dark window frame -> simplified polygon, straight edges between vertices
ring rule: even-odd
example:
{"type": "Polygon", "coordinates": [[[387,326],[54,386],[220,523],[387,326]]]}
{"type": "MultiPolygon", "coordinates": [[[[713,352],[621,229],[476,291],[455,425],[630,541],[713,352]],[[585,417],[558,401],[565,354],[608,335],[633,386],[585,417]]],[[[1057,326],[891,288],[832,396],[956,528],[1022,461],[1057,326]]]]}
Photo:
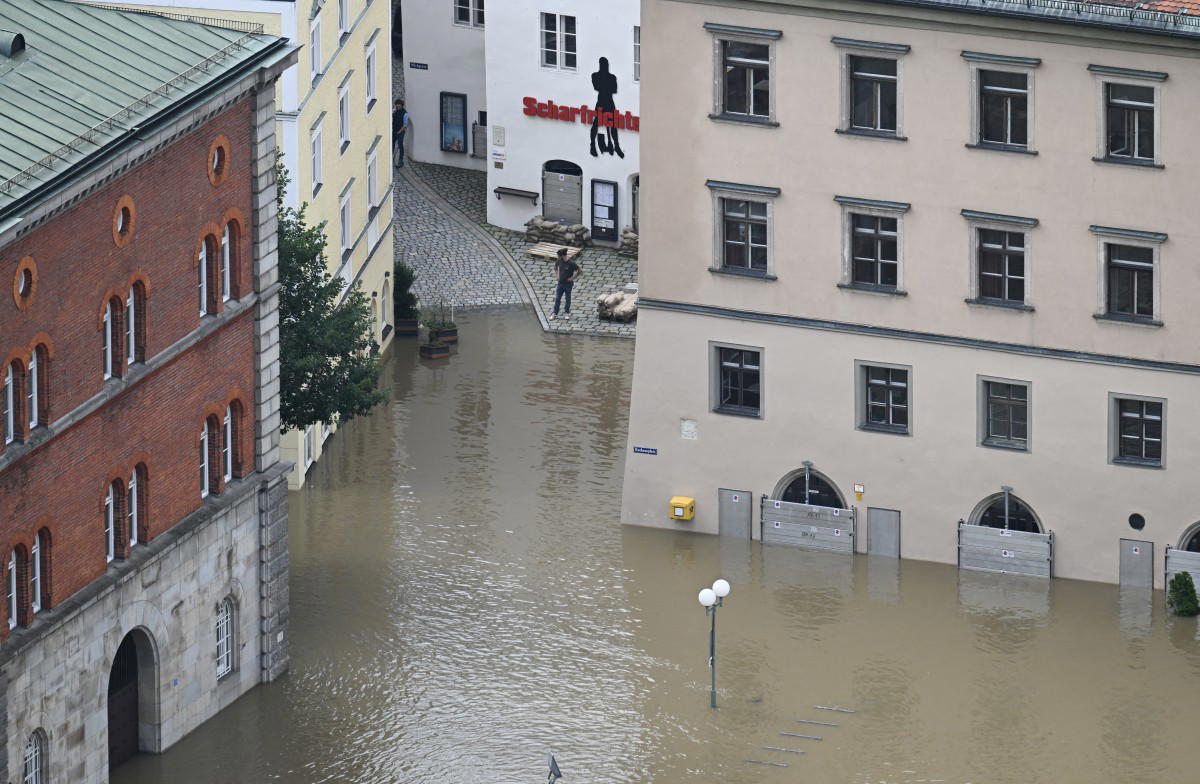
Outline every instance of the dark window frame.
{"type": "Polygon", "coordinates": [[[1112,462],[1163,468],[1165,455],[1165,435],[1166,405],[1164,400],[1160,400],[1112,395],[1111,415],[1113,420],[1113,453],[1112,462]]]}
{"type": "Polygon", "coordinates": [[[763,415],[762,394],[762,349],[713,344],[714,378],[714,389],[713,412],[758,418],[763,415]]]}
{"type": "Polygon", "coordinates": [[[851,131],[861,131],[898,136],[900,124],[900,91],[899,58],[882,56],[878,53],[866,54],[848,53],[846,62],[847,76],[847,105],[846,128],[851,131]],[[856,117],[856,98],[862,90],[869,90],[871,100],[870,117],[862,118],[856,117]],[[880,73],[859,69],[867,67],[867,61],[892,62],[892,74],[880,73]],[[891,127],[887,127],[884,120],[886,99],[890,97],[891,127]]]}
{"type": "Polygon", "coordinates": [[[1104,154],[1107,159],[1154,163],[1157,159],[1156,129],[1157,117],[1157,93],[1154,86],[1111,81],[1103,83],[1104,114],[1104,154]],[[1121,89],[1145,90],[1150,92],[1151,100],[1147,102],[1129,97],[1114,97],[1114,88],[1121,89]],[[1144,120],[1149,123],[1148,129],[1143,127],[1144,120]]]}
{"type": "Polygon", "coordinates": [[[768,275],[770,270],[771,208],[769,201],[723,195],[719,196],[721,244],[720,249],[720,269],[724,271],[735,271],[750,274],[768,275]],[[732,262],[731,246],[741,249],[742,263],[732,262]],[[730,230],[731,226],[741,227],[741,237],[731,237],[730,230]],[[761,226],[762,242],[755,242],[755,231],[761,226]],[[757,250],[761,250],[761,263],[756,263],[755,258],[757,250]],[[735,208],[738,203],[745,206],[740,211],[735,208]],[[757,207],[761,207],[761,214],[757,214],[757,207]]]}
{"type": "Polygon", "coordinates": [[[996,379],[982,379],[982,445],[1025,451],[1029,451],[1030,389],[1028,383],[996,379]]]}
{"type": "Polygon", "coordinates": [[[984,145],[995,145],[1028,150],[1030,125],[1029,116],[1029,102],[1030,92],[1028,72],[999,70],[992,68],[978,68],[978,88],[979,116],[977,134],[977,143],[984,145]],[[988,138],[988,112],[989,104],[1000,104],[1004,118],[1002,138],[988,138]],[[987,83],[989,78],[996,78],[992,75],[1018,76],[1024,79],[1025,87],[1019,88],[987,83]],[[1023,113],[1023,126],[1020,130],[1020,135],[1015,134],[1014,121],[1018,106],[1023,113]]]}
{"type": "Polygon", "coordinates": [[[1104,242],[1104,280],[1105,290],[1104,311],[1105,315],[1134,320],[1151,322],[1155,319],[1156,298],[1155,293],[1155,248],[1139,245],[1132,245],[1115,242],[1104,242]],[[1119,258],[1115,255],[1125,251],[1138,251],[1119,258]],[[1149,261],[1131,256],[1140,256],[1149,253],[1149,261]],[[1147,292],[1148,302],[1143,301],[1143,292],[1147,292]]]}
{"type": "Polygon", "coordinates": [[[1027,301],[1028,281],[1028,264],[1026,256],[1028,248],[1028,239],[1026,231],[976,226],[976,283],[978,300],[984,302],[1010,304],[1023,304],[1027,301]],[[999,271],[988,271],[985,259],[989,254],[999,257],[999,271]],[[998,281],[1000,296],[988,293],[987,281],[998,281]],[[1020,275],[1013,272],[1014,262],[1020,260],[1020,275]],[[1020,296],[1013,296],[1013,287],[1019,285],[1020,296]],[[1014,237],[1020,237],[1020,245],[1014,243],[1014,237]]]}
{"type": "Polygon", "coordinates": [[[771,43],[764,41],[750,41],[726,38],[719,38],[720,77],[719,90],[719,115],[762,121],[770,121],[772,117],[771,67],[772,57],[771,43]],[[765,59],[745,55],[731,54],[730,49],[735,46],[746,47],[761,47],[765,52],[765,59]],[[731,82],[740,81],[743,94],[743,105],[739,107],[731,106],[730,90],[731,82]],[[765,72],[765,107],[760,107],[756,97],[759,91],[756,72],[765,72]]]}
{"type": "Polygon", "coordinates": [[[850,284],[870,286],[884,289],[899,290],[900,268],[900,222],[898,216],[880,215],[850,211],[848,224],[850,256],[850,284]],[[871,245],[871,255],[859,254],[860,238],[871,245]],[[891,243],[891,259],[884,259],[884,248],[891,243]],[[885,221],[890,222],[892,227],[890,231],[885,228],[885,221]],[[890,267],[890,283],[886,281],[888,269],[890,267]],[[865,274],[869,268],[871,275],[865,274]]]}
{"type": "Polygon", "coordinates": [[[439,146],[441,151],[468,154],[469,140],[467,134],[467,94],[443,91],[439,94],[439,146]],[[457,101],[460,111],[460,120],[456,123],[447,120],[447,109],[450,101],[457,101]],[[456,150],[452,142],[447,144],[447,128],[453,129],[457,128],[459,132],[458,137],[462,146],[456,150]]]}
{"type": "Polygon", "coordinates": [[[911,435],[911,368],[863,362],[858,364],[860,394],[859,429],[911,435]]]}

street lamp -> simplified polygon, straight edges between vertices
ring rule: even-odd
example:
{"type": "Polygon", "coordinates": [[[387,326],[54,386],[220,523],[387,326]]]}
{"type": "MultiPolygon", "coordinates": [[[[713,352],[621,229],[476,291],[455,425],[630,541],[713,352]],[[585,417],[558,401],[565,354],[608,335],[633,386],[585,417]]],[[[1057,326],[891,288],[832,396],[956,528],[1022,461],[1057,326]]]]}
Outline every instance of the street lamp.
{"type": "Polygon", "coordinates": [[[699,592],[698,599],[705,609],[707,615],[711,617],[709,666],[711,670],[710,708],[717,708],[716,683],[715,626],[717,609],[723,605],[723,599],[730,594],[730,585],[725,579],[717,579],[710,588],[704,588],[699,592]]]}

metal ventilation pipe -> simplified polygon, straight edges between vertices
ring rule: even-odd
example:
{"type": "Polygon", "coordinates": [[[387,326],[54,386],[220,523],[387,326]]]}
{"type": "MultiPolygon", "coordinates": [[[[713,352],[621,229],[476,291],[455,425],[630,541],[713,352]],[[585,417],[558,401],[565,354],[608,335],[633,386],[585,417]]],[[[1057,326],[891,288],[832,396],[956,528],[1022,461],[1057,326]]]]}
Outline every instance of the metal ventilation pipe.
{"type": "Polygon", "coordinates": [[[0,30],[0,54],[8,57],[12,57],[25,50],[25,41],[22,34],[10,31],[0,30]]]}

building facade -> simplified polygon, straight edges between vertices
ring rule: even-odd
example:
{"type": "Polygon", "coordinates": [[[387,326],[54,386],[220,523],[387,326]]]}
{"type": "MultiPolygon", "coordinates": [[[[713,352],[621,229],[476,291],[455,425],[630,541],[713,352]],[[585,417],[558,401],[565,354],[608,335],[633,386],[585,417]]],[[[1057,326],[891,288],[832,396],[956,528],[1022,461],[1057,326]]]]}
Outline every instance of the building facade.
{"type": "Polygon", "coordinates": [[[530,218],[542,217],[570,225],[583,224],[597,242],[618,243],[624,227],[638,228],[640,108],[640,8],[638,0],[619,0],[603,4],[578,0],[560,0],[545,5],[497,4],[485,9],[483,0],[437,0],[404,5],[406,95],[413,119],[412,154],[419,161],[487,170],[488,222],[506,228],[521,231],[530,218]]]}
{"type": "Polygon", "coordinates": [[[1065,16],[1054,2],[981,4],[779,0],[767,3],[651,0],[645,4],[648,182],[644,203],[654,219],[642,238],[641,298],[623,522],[769,539],[789,530],[801,544],[894,555],[995,570],[1161,586],[1165,569],[1199,547],[1200,493],[1187,474],[1200,455],[1195,409],[1200,393],[1192,300],[1200,283],[1189,259],[1197,228],[1190,216],[1200,165],[1190,151],[1190,106],[1196,105],[1200,26],[1189,16],[1088,4],[1065,16]],[[695,498],[694,520],[670,519],[672,496],[695,498]]]}
{"type": "Polygon", "coordinates": [[[279,677],[288,664],[286,463],[280,462],[274,163],[274,82],[295,57],[294,47],[256,26],[96,8],[55,0],[0,2],[4,67],[0,92],[7,116],[26,120],[5,126],[0,177],[0,275],[7,293],[0,307],[3,441],[0,445],[0,510],[6,598],[0,611],[0,782],[107,782],[110,768],[137,752],[161,752],[255,685],[279,677]],[[87,58],[78,57],[81,29],[95,39],[87,58]]]}
{"type": "MultiPolygon", "coordinates": [[[[328,272],[342,278],[347,291],[357,283],[372,303],[374,339],[382,351],[392,340],[391,272],[393,263],[391,110],[392,80],[390,40],[391,10],[386,0],[176,0],[170,3],[123,0],[123,5],[261,24],[266,31],[287,37],[301,47],[297,63],[281,78],[277,95],[277,135],[281,153],[292,178],[284,202],[295,210],[306,203],[309,224],[326,223],[328,272]]],[[[305,430],[289,430],[282,435],[283,458],[295,464],[288,486],[302,487],[308,470],[318,459],[334,427],[317,423],[305,430]]]]}

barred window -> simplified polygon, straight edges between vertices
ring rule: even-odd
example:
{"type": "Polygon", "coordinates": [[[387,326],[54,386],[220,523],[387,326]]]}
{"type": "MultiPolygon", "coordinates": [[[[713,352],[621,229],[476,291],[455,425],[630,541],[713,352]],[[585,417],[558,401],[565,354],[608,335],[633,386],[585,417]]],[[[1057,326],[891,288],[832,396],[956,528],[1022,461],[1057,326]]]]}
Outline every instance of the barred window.
{"type": "Polygon", "coordinates": [[[218,606],[216,616],[216,673],[218,680],[233,671],[233,634],[234,612],[232,598],[226,598],[218,606]]]}

